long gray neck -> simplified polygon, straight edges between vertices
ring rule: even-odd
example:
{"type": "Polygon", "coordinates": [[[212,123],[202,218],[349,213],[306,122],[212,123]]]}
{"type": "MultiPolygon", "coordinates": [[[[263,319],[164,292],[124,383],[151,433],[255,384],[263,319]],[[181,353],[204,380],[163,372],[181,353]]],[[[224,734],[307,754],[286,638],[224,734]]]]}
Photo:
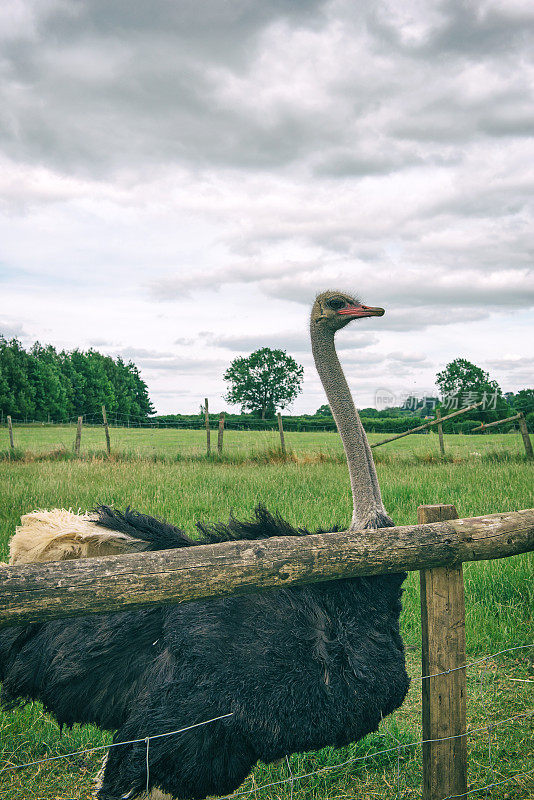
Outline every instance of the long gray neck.
{"type": "Polygon", "coordinates": [[[311,324],[311,334],[312,350],[317,370],[326,393],[333,416],[342,440],[348,464],[353,501],[353,515],[350,530],[386,527],[393,525],[383,505],[375,467],[370,448],[335,349],[334,332],[327,330],[312,319],[311,324]]]}

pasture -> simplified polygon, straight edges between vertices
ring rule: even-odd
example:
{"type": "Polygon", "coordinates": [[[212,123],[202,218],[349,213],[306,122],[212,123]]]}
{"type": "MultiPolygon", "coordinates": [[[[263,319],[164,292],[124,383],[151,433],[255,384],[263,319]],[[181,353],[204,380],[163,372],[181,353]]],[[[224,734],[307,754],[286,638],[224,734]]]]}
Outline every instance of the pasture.
{"type": "MultiPolygon", "coordinates": [[[[204,458],[206,451],[206,430],[194,430],[165,427],[150,427],[134,428],[118,427],[110,429],[112,454],[117,457],[175,461],[204,458]]],[[[76,425],[44,424],[14,425],[14,440],[17,453],[24,453],[31,457],[42,457],[50,453],[56,458],[67,458],[72,454],[76,431],[76,425]]],[[[474,435],[446,434],[446,458],[454,460],[475,460],[481,457],[506,458],[523,457],[524,449],[519,432],[502,434],[474,435]]],[[[277,451],[281,445],[278,429],[270,431],[246,431],[224,430],[223,460],[232,462],[265,460],[264,456],[277,451]]],[[[345,462],[341,441],[336,431],[316,432],[285,432],[286,449],[300,459],[331,460],[345,462]]],[[[374,449],[375,461],[406,460],[411,461],[439,459],[438,437],[434,428],[430,433],[412,435],[374,449]]],[[[82,456],[96,457],[105,453],[104,431],[101,425],[87,425],[82,428],[80,452],[82,456]]],[[[4,425],[0,430],[0,454],[9,457],[9,442],[7,429],[4,425]]],[[[371,445],[395,434],[368,433],[371,445]]],[[[211,429],[211,454],[217,453],[217,430],[211,429]]]]}
{"type": "MultiPolygon", "coordinates": [[[[121,451],[118,457],[105,458],[102,428],[83,428],[81,460],[71,458],[73,427],[30,426],[15,429],[16,446],[31,456],[0,462],[0,526],[1,558],[6,559],[6,544],[22,514],[38,507],[90,508],[99,502],[134,508],[166,518],[191,532],[196,519],[212,520],[248,516],[260,500],[294,524],[313,528],[348,524],[352,513],[349,483],[338,435],[331,433],[286,433],[286,444],[295,456],[286,461],[276,457],[278,433],[225,431],[225,455],[205,459],[205,431],[111,429],[112,450],[121,451]],[[54,459],[42,456],[55,449],[54,459]]],[[[418,504],[454,503],[461,517],[533,507],[533,467],[524,460],[520,435],[446,436],[447,460],[440,460],[436,434],[407,437],[374,451],[385,503],[397,525],[415,523],[418,504]]],[[[243,788],[262,800],[275,797],[299,800],[306,798],[417,798],[421,796],[421,748],[415,745],[367,758],[362,757],[420,740],[420,628],[418,576],[411,572],[405,584],[402,626],[412,684],[406,703],[381,726],[380,731],[349,747],[291,756],[290,767],[294,776],[329,768],[320,774],[262,790],[260,786],[288,778],[288,765],[259,765],[243,788]]],[[[468,669],[468,727],[482,730],[468,737],[470,788],[482,787],[533,769],[534,647],[500,655],[468,669]],[[526,711],[531,718],[495,724],[526,711]]],[[[467,644],[469,662],[514,646],[534,643],[534,571],[532,555],[465,565],[467,644]]],[[[37,704],[0,715],[1,760],[8,766],[107,743],[111,737],[87,726],[61,731],[37,704]]],[[[89,799],[101,755],[92,753],[0,775],[0,798],[15,800],[89,799]]],[[[533,773],[471,796],[524,800],[533,796],[533,773]]],[[[216,432],[212,432],[212,449],[216,449],[216,432]]],[[[0,450],[7,450],[7,442],[0,442],[0,450]]]]}

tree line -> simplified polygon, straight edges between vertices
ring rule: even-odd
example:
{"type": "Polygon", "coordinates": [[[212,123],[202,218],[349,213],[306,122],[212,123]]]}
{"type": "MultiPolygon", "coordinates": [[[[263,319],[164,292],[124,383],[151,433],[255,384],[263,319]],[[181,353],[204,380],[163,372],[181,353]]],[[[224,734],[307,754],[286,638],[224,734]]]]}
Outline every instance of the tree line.
{"type": "Polygon", "coordinates": [[[135,364],[103,355],[92,349],[86,350],[58,351],[51,345],[41,345],[38,341],[26,351],[18,339],[8,340],[0,335],[0,412],[3,418],[9,415],[17,419],[62,421],[78,415],[94,416],[101,415],[102,404],[112,414],[145,418],[155,412],[149,397],[148,390],[135,364]]]}

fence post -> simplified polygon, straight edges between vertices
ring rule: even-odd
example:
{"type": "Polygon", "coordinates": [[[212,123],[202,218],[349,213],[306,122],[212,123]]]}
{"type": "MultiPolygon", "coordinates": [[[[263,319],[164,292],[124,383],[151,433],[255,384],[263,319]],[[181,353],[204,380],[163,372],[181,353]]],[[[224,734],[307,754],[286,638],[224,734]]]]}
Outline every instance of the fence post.
{"type": "Polygon", "coordinates": [[[102,409],[103,423],[105,432],[107,452],[109,456],[111,451],[109,429],[108,425],[106,409],[105,405],[102,405],[102,409]]]}
{"type": "MultiPolygon", "coordinates": [[[[436,675],[422,680],[422,706],[423,740],[430,740],[457,737],[442,742],[428,741],[423,746],[423,800],[441,800],[445,797],[467,792],[467,749],[466,734],[466,670],[457,668],[466,664],[464,584],[461,563],[458,567],[438,567],[420,571],[422,642],[422,676],[436,675]]],[[[459,518],[454,505],[428,505],[418,507],[418,523],[422,524],[459,518]]]]}
{"type": "Polygon", "coordinates": [[[82,431],[83,416],[78,416],[77,427],[75,442],[74,448],[76,456],[80,454],[81,433],[82,431]]]}
{"type": "Polygon", "coordinates": [[[279,411],[277,415],[278,422],[278,426],[280,435],[281,445],[281,451],[285,456],[286,452],[284,434],[282,419],[281,413],[279,411]]]}
{"type": "MultiPolygon", "coordinates": [[[[440,421],[437,426],[439,441],[440,451],[442,456],[445,455],[444,441],[443,436],[443,430],[442,425],[440,421]]],[[[436,411],[436,419],[441,420],[441,412],[438,408],[436,411]]]]}
{"type": "Polygon", "coordinates": [[[220,412],[219,420],[218,435],[218,454],[222,456],[223,448],[223,436],[224,430],[225,412],[220,412]]]}
{"type": "Polygon", "coordinates": [[[14,442],[13,433],[12,420],[11,416],[7,415],[8,432],[9,430],[10,448],[14,450],[14,442]]]}
{"type": "Polygon", "coordinates": [[[522,436],[525,449],[526,457],[530,460],[534,458],[534,455],[532,445],[529,434],[526,421],[522,412],[521,411],[519,418],[519,425],[522,436]]]}
{"type": "Polygon", "coordinates": [[[205,416],[206,438],[206,443],[207,455],[209,456],[211,452],[210,439],[209,415],[208,402],[208,398],[205,398],[205,416]]]}

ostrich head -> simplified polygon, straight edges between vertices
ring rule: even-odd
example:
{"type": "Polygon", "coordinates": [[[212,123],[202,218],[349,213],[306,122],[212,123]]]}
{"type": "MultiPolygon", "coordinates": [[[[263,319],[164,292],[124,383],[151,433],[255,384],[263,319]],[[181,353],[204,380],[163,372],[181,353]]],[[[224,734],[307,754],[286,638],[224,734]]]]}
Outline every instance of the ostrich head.
{"type": "Polygon", "coordinates": [[[385,313],[383,308],[365,306],[357,298],[338,291],[327,291],[318,295],[312,308],[311,317],[312,323],[320,324],[334,332],[347,325],[351,320],[371,316],[381,316],[385,313]]]}
{"type": "Polygon", "coordinates": [[[363,305],[357,298],[338,291],[327,291],[318,295],[312,309],[310,323],[311,342],[315,363],[329,402],[332,413],[342,440],[348,464],[353,498],[353,516],[351,529],[388,527],[392,523],[385,510],[382,500],[374,463],[366,435],[355,407],[351,393],[336,353],[334,341],[336,331],[344,327],[353,319],[384,315],[383,309],[363,305]]]}

